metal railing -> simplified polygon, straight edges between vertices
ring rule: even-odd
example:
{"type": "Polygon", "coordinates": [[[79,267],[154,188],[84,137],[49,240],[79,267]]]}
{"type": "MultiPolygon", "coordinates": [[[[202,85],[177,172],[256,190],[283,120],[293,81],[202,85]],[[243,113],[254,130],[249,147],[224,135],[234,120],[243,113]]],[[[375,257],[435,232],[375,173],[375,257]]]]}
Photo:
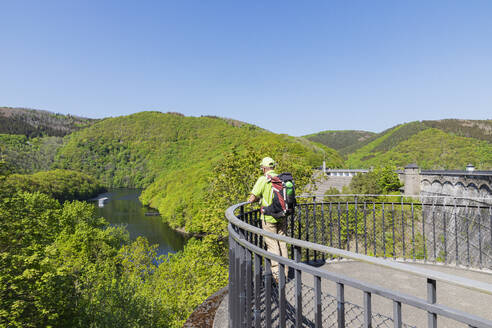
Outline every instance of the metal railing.
{"type": "Polygon", "coordinates": [[[412,327],[413,322],[405,323],[402,314],[402,305],[426,315],[428,327],[437,327],[437,318],[443,318],[444,322],[454,322],[449,326],[492,327],[492,321],[442,304],[437,303],[437,282],[449,284],[485,295],[492,295],[492,284],[401,262],[438,264],[483,272],[492,269],[492,206],[480,199],[466,199],[439,197],[406,198],[399,196],[351,195],[300,197],[294,214],[286,218],[288,236],[275,235],[262,229],[259,210],[245,203],[238,204],[227,209],[226,216],[229,221],[229,327],[412,327]],[[427,297],[422,298],[355,279],[320,267],[326,263],[341,261],[343,259],[360,262],[418,277],[424,278],[427,297]],[[263,238],[271,238],[289,244],[289,259],[267,252],[263,238]],[[392,302],[392,313],[382,312],[373,306],[373,294],[392,302]],[[363,301],[346,300],[346,287],[361,294],[363,301]],[[272,260],[280,265],[278,284],[272,279],[272,260]],[[287,277],[284,271],[286,267],[290,271],[287,277]]]}

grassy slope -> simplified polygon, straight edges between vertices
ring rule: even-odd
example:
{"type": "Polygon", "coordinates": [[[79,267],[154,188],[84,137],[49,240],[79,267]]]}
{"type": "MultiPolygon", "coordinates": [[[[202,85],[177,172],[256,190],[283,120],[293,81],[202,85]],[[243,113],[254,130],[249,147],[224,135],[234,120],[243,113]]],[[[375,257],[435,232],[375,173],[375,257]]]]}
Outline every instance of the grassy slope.
{"type": "Polygon", "coordinates": [[[411,163],[416,163],[423,169],[463,169],[468,163],[472,163],[479,169],[492,169],[492,147],[488,135],[490,131],[490,121],[474,121],[444,120],[442,121],[435,121],[413,122],[397,126],[381,134],[373,141],[350,154],[345,164],[352,168],[377,166],[391,163],[401,167],[411,163]],[[479,138],[470,138],[471,134],[479,138]],[[433,128],[429,126],[435,126],[440,128],[433,128]],[[478,126],[482,128],[481,132],[478,126]]]}
{"type": "Polygon", "coordinates": [[[173,114],[164,114],[157,112],[143,112],[133,115],[108,119],[97,123],[90,127],[74,133],[60,150],[57,159],[58,167],[82,171],[98,178],[107,186],[126,186],[147,188],[142,195],[143,202],[157,208],[176,225],[184,225],[187,218],[197,214],[204,199],[209,177],[213,167],[224,155],[235,149],[239,152],[244,152],[247,146],[258,147],[266,145],[293,154],[301,156],[307,165],[319,165],[324,157],[331,167],[340,167],[343,161],[336,152],[322,145],[312,143],[302,138],[295,138],[285,135],[278,135],[248,124],[238,124],[233,121],[210,117],[185,117],[173,114]]]}

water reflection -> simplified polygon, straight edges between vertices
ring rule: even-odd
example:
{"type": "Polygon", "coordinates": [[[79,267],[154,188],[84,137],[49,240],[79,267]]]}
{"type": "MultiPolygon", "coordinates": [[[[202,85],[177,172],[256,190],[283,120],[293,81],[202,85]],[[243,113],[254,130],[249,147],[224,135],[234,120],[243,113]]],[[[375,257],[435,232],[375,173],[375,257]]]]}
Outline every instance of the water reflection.
{"type": "Polygon", "coordinates": [[[130,238],[133,240],[142,235],[148,239],[150,244],[158,244],[158,255],[172,253],[183,249],[186,240],[183,235],[173,230],[166,224],[162,220],[161,216],[147,216],[144,214],[153,210],[143,206],[138,199],[141,192],[139,189],[116,189],[100,195],[96,198],[109,197],[108,201],[104,203],[104,207],[99,208],[96,203],[97,213],[107,219],[111,225],[121,224],[125,225],[130,234],[130,238]]]}

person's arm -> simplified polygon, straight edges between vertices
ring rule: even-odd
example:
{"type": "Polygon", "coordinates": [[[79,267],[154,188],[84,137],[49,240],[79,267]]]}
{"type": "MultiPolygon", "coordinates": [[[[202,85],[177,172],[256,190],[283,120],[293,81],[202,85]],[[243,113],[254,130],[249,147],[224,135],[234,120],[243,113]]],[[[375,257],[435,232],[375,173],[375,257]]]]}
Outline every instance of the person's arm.
{"type": "Polygon", "coordinates": [[[249,198],[248,197],[248,202],[252,203],[258,201],[260,198],[252,194],[251,194],[249,198]]]}
{"type": "Polygon", "coordinates": [[[263,182],[264,178],[263,176],[261,177],[259,177],[254,186],[252,190],[248,199],[248,202],[252,203],[256,201],[260,200],[262,193],[264,181],[263,182]]]}

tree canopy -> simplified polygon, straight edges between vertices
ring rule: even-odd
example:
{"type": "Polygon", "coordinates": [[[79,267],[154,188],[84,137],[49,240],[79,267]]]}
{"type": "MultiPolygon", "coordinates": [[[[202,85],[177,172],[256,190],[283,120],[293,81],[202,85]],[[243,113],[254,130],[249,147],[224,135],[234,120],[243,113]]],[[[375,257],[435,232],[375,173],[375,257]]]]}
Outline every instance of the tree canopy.
{"type": "Polygon", "coordinates": [[[190,240],[184,251],[157,258],[154,246],[149,245],[144,237],[130,243],[127,231],[121,227],[110,227],[105,220],[94,215],[94,205],[78,201],[61,203],[46,195],[38,193],[20,193],[2,197],[0,203],[0,327],[181,327],[191,311],[209,295],[226,283],[227,277],[225,258],[221,253],[224,248],[216,239],[190,240]]]}
{"type": "Polygon", "coordinates": [[[400,181],[398,175],[395,171],[396,167],[394,166],[387,166],[383,167],[377,167],[367,173],[361,174],[360,173],[353,177],[349,186],[351,192],[357,194],[370,194],[377,195],[388,194],[394,192],[398,192],[403,185],[400,181]]]}
{"type": "Polygon", "coordinates": [[[88,199],[106,190],[100,183],[93,178],[85,174],[74,171],[57,169],[57,170],[39,172],[32,174],[11,174],[7,176],[0,182],[0,186],[5,190],[13,194],[20,191],[29,192],[40,192],[48,195],[61,201],[79,199],[79,200],[88,199]]]}

